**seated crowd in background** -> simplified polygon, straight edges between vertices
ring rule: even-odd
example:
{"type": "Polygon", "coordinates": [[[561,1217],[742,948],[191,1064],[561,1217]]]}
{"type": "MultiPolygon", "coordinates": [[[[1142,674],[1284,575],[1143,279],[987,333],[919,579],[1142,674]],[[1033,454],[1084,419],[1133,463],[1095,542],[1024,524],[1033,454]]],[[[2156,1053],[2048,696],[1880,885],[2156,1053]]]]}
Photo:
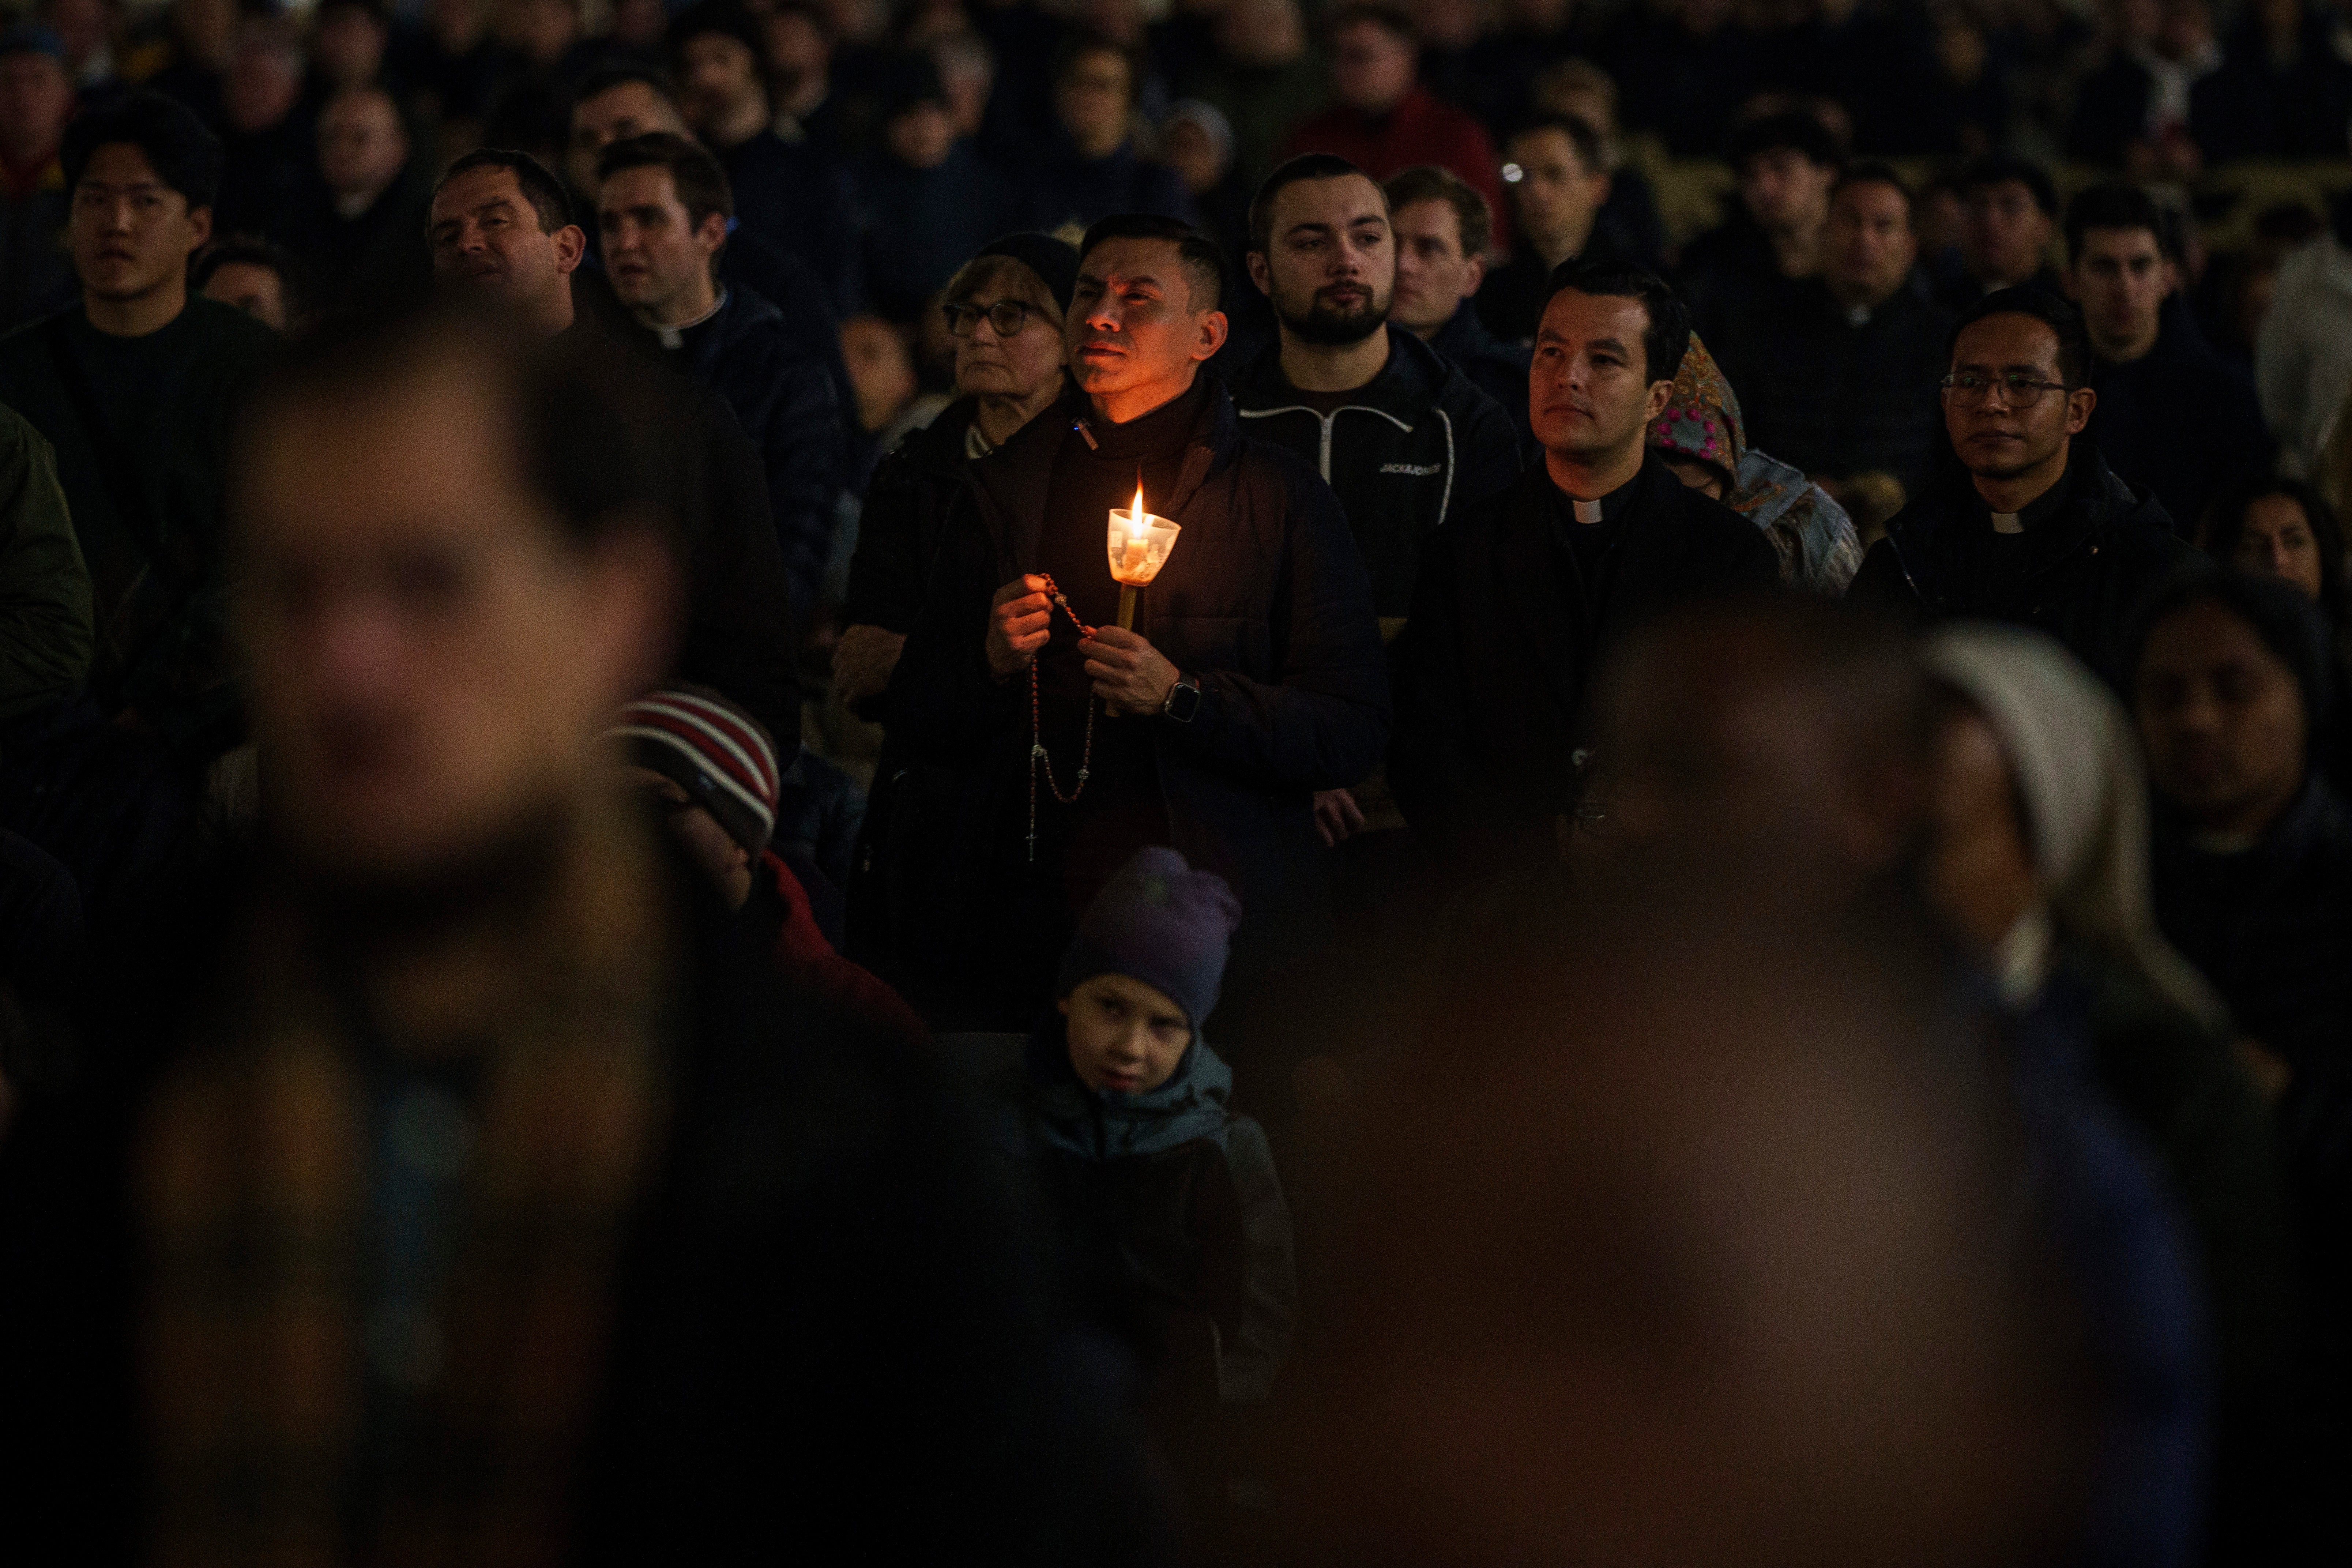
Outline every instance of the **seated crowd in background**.
{"type": "Polygon", "coordinates": [[[2352,16],[2307,0],[1981,4],[1603,0],[35,0],[0,36],[0,1407],[44,1439],[0,1479],[0,1543],[72,1539],[88,1561],[947,1560],[1042,1563],[1528,1561],[2187,1565],[2341,1560],[2352,1409],[2352,16]]]}

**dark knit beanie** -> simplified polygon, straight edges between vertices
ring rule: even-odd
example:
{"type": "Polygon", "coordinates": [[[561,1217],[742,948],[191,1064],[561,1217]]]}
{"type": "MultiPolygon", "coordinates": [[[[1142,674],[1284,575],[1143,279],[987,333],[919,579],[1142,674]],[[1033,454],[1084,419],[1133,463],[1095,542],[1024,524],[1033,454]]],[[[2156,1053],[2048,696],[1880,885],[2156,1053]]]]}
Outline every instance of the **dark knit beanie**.
{"type": "Polygon", "coordinates": [[[2216,602],[2245,622],[2271,652],[2291,669],[2300,689],[2310,729],[2315,733],[2327,726],[2334,700],[2333,641],[2326,624],[2315,606],[2296,589],[2275,578],[2253,575],[2221,566],[2191,567],[2167,585],[2146,607],[2132,639],[2126,681],[2134,682],[2148,638],[2157,625],[2196,602],[2216,602]]]}
{"type": "Polygon", "coordinates": [[[776,752],[765,727],[738,704],[708,689],[675,687],[656,691],[623,709],[604,740],[618,745],[625,759],[674,781],[756,859],[767,848],[773,827],[781,780],[776,752]]]}
{"type": "Polygon", "coordinates": [[[1069,309],[1080,260],[1077,251],[1067,243],[1044,233],[1016,233],[1001,237],[977,251],[975,258],[1004,257],[1023,264],[1037,275],[1066,315],[1069,309]]]}
{"type": "Polygon", "coordinates": [[[1240,903],[1226,882],[1214,873],[1192,869],[1175,849],[1153,847],[1141,849],[1113,876],[1083,915],[1058,973],[1057,995],[1067,996],[1079,984],[1102,973],[1118,973],[1153,986],[1176,1003],[1197,1030],[1217,1004],[1231,935],[1241,918],[1240,903]]]}

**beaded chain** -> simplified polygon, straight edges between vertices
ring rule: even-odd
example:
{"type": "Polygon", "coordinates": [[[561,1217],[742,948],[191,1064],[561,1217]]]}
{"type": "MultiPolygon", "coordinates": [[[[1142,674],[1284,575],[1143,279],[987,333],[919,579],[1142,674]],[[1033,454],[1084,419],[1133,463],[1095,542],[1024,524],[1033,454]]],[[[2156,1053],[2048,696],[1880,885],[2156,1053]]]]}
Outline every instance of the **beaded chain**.
{"type": "MultiPolygon", "coordinates": [[[[1034,862],[1037,834],[1037,778],[1041,768],[1048,789],[1059,804],[1075,805],[1088,782],[1097,704],[1091,697],[1087,700],[1084,748],[1073,789],[1065,795],[1056,781],[1048,752],[1042,741],[1038,662],[1033,658],[1030,667],[1033,732],[1029,775],[1028,859],[1034,862]]],[[[1084,638],[1092,638],[1097,630],[1080,620],[1049,574],[1043,578],[1053,605],[1058,606],[1084,638]]]]}

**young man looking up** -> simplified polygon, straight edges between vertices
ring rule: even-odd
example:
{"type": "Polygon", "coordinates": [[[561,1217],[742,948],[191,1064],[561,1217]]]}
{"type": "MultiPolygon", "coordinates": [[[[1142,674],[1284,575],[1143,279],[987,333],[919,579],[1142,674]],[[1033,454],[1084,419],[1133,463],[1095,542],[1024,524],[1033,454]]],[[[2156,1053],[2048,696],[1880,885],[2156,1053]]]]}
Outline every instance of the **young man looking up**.
{"type": "Polygon", "coordinates": [[[716,259],[726,243],[734,204],[725,175],[709,152],[680,136],[657,132],[611,144],[600,154],[598,211],[606,271],[615,295],[640,325],[650,331],[676,366],[727,402],[762,454],[771,506],[792,589],[793,618],[803,621],[814,607],[832,542],[835,500],[845,478],[845,421],[832,380],[824,340],[799,337],[778,308],[746,286],[724,287],[716,277],[716,259]]]}
{"type": "Polygon", "coordinates": [[[1398,722],[1387,773],[1410,825],[1459,876],[1498,868],[1526,856],[1550,856],[1555,811],[1586,756],[1589,689],[1594,671],[1631,624],[1666,603],[1689,595],[1777,584],[1777,554],[1753,523],[1684,483],[1646,444],[1647,426],[1665,406],[1691,335],[1686,310],[1662,280],[1637,270],[1575,261],[1559,268],[1535,345],[1529,410],[1546,460],[1500,494],[1468,508],[1425,542],[1412,617],[1396,647],[1398,722]]]}
{"type": "Polygon", "coordinates": [[[278,340],[268,329],[232,308],[188,292],[187,260],[209,238],[221,144],[184,105],[149,92],[74,121],[63,154],[71,205],[68,235],[82,301],[0,339],[0,402],[18,411],[50,441],[94,590],[99,641],[89,693],[107,715],[155,731],[193,763],[205,763],[238,740],[238,704],[225,634],[220,546],[229,407],[278,340]]]}
{"type": "Polygon", "coordinates": [[[1941,391],[1947,431],[1967,479],[1939,479],[1915,497],[1869,552],[1849,592],[1852,598],[1927,619],[1979,618],[2032,626],[2049,633],[2120,690],[2123,640],[2142,600],[2192,551],[2177,540],[2161,502],[2117,478],[2083,433],[2098,399],[2088,385],[2091,351],[2080,314],[2063,299],[2032,287],[1990,294],[1963,317],[1951,340],[1941,391]]]}
{"type": "Polygon", "coordinates": [[[1532,350],[1497,339],[1486,327],[1475,305],[1493,244],[1492,215],[1483,195],[1457,176],[1434,165],[1421,165],[1400,172],[1385,183],[1396,251],[1396,280],[1390,318],[1420,337],[1503,407],[1526,445],[1528,375],[1532,350]]]}
{"type": "MultiPolygon", "coordinates": [[[[653,371],[649,404],[684,437],[668,455],[671,509],[681,523],[688,568],[688,624],[676,674],[719,689],[754,712],[782,742],[798,735],[799,698],[793,659],[788,584],[760,456],[725,401],[684,378],[653,371]]],[[[561,183],[528,154],[485,149],[459,158],[443,176],[432,197],[428,238],[440,289],[505,316],[534,337],[607,337],[628,331],[575,304],[573,280],[586,246],[561,183]]]]}
{"type": "Polygon", "coordinates": [[[2095,355],[2091,384],[2098,397],[2085,431],[2116,468],[2150,488],[2183,534],[2192,534],[2221,485],[2263,472],[2273,451],[2251,379],[2209,347],[2180,297],[2180,262],[2170,220],[2143,189],[2116,183],[2083,191],[2067,208],[2068,290],[2081,308],[2095,355]]]}
{"type": "Polygon", "coordinates": [[[1273,304],[1280,336],[1236,381],[1234,401],[1255,437],[1284,445],[1312,464],[1338,494],[1372,575],[1376,613],[1400,620],[1409,611],[1421,542],[1454,510],[1500,489],[1517,475],[1516,442],[1502,410],[1414,334],[1389,320],[1397,261],[1383,190],[1352,164],[1328,154],[1306,154],[1276,169],[1262,185],[1252,206],[1249,277],[1273,304]]]}
{"type": "Polygon", "coordinates": [[[1139,847],[1160,843],[1207,863],[1240,889],[1247,913],[1236,945],[1237,972],[1258,977],[1311,952],[1329,930],[1324,858],[1311,811],[1314,792],[1351,786],[1373,767],[1388,732],[1387,683],[1365,569],[1338,505],[1305,461],[1247,437],[1221,385],[1199,372],[1226,339],[1218,249],[1196,230],[1164,218],[1129,214],[1097,225],[1087,236],[1066,329],[1076,395],[971,467],[961,510],[944,532],[933,587],[891,681],[893,740],[908,747],[903,791],[937,809],[898,812],[883,856],[911,872],[888,921],[887,951],[859,954],[938,1023],[1021,1029],[1052,999],[1055,967],[1077,911],[1139,847]],[[1129,630],[1116,626],[1120,594],[1104,559],[1110,509],[1129,507],[1139,482],[1147,508],[1182,530],[1129,630]]]}
{"type": "MultiPolygon", "coordinates": [[[[1328,154],[1306,154],[1277,168],[1262,185],[1251,208],[1250,277],[1273,304],[1280,336],[1235,383],[1234,404],[1253,433],[1311,461],[1338,495],[1372,575],[1374,610],[1391,634],[1409,612],[1422,542],[1454,510],[1505,488],[1518,472],[1517,439],[1502,409],[1412,332],[1388,321],[1397,262],[1383,191],[1353,165],[1328,154]]],[[[1355,797],[1344,790],[1318,800],[1318,824],[1334,843],[1367,825],[1355,797]]]]}

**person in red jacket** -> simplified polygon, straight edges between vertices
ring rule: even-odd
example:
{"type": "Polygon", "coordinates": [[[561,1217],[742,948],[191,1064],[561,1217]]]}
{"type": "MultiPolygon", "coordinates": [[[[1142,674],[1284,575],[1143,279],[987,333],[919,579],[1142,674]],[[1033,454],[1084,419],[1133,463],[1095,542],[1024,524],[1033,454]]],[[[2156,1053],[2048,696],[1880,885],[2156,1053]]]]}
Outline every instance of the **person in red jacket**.
{"type": "Polygon", "coordinates": [[[770,940],[778,967],[854,1018],[913,1042],[928,1037],[923,1022],[888,985],[835,952],[817,926],[807,894],[791,868],[770,846],[781,779],[779,755],[767,730],[745,710],[710,689],[680,684],[652,692],[621,710],[603,739],[618,763],[661,805],[681,847],[710,877],[740,918],[773,931],[770,940]]]}
{"type": "MultiPolygon", "coordinates": [[[[1410,16],[1385,5],[1360,3],[1342,5],[1331,16],[1329,34],[1334,105],[1294,129],[1282,150],[1282,161],[1307,153],[1335,153],[1381,181],[1411,165],[1433,164],[1457,174],[1485,196],[1501,229],[1508,225],[1496,152],[1487,131],[1466,111],[1439,100],[1418,81],[1418,44],[1410,16]]],[[[1507,247],[1509,234],[1498,231],[1497,245],[1507,247]]]]}

